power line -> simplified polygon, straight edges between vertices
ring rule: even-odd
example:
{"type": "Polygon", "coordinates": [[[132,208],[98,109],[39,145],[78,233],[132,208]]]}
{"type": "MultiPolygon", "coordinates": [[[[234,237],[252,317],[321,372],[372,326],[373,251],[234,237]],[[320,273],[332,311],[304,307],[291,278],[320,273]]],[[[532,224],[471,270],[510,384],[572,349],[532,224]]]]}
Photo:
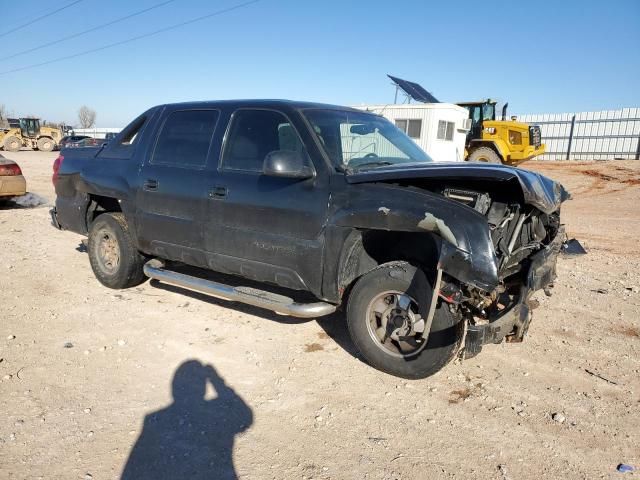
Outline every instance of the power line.
{"type": "Polygon", "coordinates": [[[56,58],[51,60],[14,69],[0,72],[0,76],[46,65],[78,57],[135,41],[162,33],[171,30],[201,21],[212,17],[217,16],[257,3],[262,0],[251,0],[234,6],[219,10],[215,12],[173,25],[151,32],[113,43],[74,54],[56,58]]]}
{"type": "Polygon", "coordinates": [[[83,1],[84,0],[76,0],[68,4],[55,10],[40,16],[30,21],[20,25],[12,29],[0,34],[0,37],[3,37],[7,35],[23,28],[55,14],[83,1]]]}
{"type": "Polygon", "coordinates": [[[112,25],[139,15],[163,6],[176,0],[168,0],[125,16],[116,19],[80,32],[66,36],[54,41],[42,44],[35,47],[24,50],[5,57],[0,58],[0,61],[14,58],[43,48],[52,46],[57,44],[98,30],[112,25]]]}

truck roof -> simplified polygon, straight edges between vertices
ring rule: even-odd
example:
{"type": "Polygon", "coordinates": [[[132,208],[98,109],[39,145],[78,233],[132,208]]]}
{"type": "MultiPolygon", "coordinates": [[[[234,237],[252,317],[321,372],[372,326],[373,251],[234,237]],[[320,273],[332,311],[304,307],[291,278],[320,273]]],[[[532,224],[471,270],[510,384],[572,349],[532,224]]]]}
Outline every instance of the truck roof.
{"type": "Polygon", "coordinates": [[[303,101],[298,101],[283,99],[238,99],[236,100],[218,100],[196,101],[182,102],[160,105],[165,106],[178,105],[182,107],[225,107],[238,108],[247,107],[270,108],[303,109],[308,109],[312,108],[319,109],[344,110],[350,110],[355,112],[362,113],[362,110],[358,110],[350,107],[337,105],[303,101]]]}

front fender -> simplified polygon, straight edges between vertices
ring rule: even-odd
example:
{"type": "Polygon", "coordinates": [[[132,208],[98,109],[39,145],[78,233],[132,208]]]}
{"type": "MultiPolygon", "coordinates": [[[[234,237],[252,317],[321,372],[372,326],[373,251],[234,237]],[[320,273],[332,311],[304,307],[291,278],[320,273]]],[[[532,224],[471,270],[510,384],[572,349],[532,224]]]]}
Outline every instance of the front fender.
{"type": "Polygon", "coordinates": [[[349,198],[344,207],[335,211],[329,223],[338,227],[350,227],[355,229],[431,233],[442,239],[438,267],[453,277],[463,282],[485,290],[493,290],[498,284],[498,272],[497,261],[486,218],[471,208],[433,193],[411,187],[403,187],[386,184],[361,184],[352,186],[349,190],[349,198]]]}

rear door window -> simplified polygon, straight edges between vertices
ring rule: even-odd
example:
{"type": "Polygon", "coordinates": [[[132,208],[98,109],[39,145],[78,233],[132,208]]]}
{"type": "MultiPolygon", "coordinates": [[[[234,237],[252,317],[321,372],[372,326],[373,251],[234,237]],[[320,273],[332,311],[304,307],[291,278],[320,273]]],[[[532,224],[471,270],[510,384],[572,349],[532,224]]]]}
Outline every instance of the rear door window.
{"type": "Polygon", "coordinates": [[[219,116],[219,110],[183,110],[172,112],[166,119],[159,134],[152,158],[151,163],[187,167],[205,167],[211,142],[219,116]]]}

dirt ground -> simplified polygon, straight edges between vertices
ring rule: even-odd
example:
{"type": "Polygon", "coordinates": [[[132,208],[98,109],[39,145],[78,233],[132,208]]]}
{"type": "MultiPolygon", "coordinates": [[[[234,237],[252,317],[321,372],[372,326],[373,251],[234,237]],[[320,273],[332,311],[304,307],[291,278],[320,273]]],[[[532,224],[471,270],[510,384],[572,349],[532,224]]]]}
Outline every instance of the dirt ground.
{"type": "MultiPolygon", "coordinates": [[[[560,258],[558,282],[551,298],[542,293],[525,343],[487,346],[477,358],[451,364],[436,376],[420,381],[406,381],[374,371],[357,357],[340,314],[313,321],[294,320],[257,309],[148,284],[125,291],[106,290],[94,278],[80,236],[50,227],[47,204],[32,208],[0,208],[0,478],[118,479],[127,465],[125,478],[210,478],[281,479],[544,479],[640,478],[640,473],[620,474],[615,467],[622,462],[640,467],[640,161],[606,162],[536,162],[524,166],[562,181],[575,197],[562,208],[569,235],[577,238],[588,248],[588,255],[560,258]]],[[[24,152],[3,154],[21,163],[30,190],[50,203],[55,199],[50,177],[54,153],[24,152]]]]}

